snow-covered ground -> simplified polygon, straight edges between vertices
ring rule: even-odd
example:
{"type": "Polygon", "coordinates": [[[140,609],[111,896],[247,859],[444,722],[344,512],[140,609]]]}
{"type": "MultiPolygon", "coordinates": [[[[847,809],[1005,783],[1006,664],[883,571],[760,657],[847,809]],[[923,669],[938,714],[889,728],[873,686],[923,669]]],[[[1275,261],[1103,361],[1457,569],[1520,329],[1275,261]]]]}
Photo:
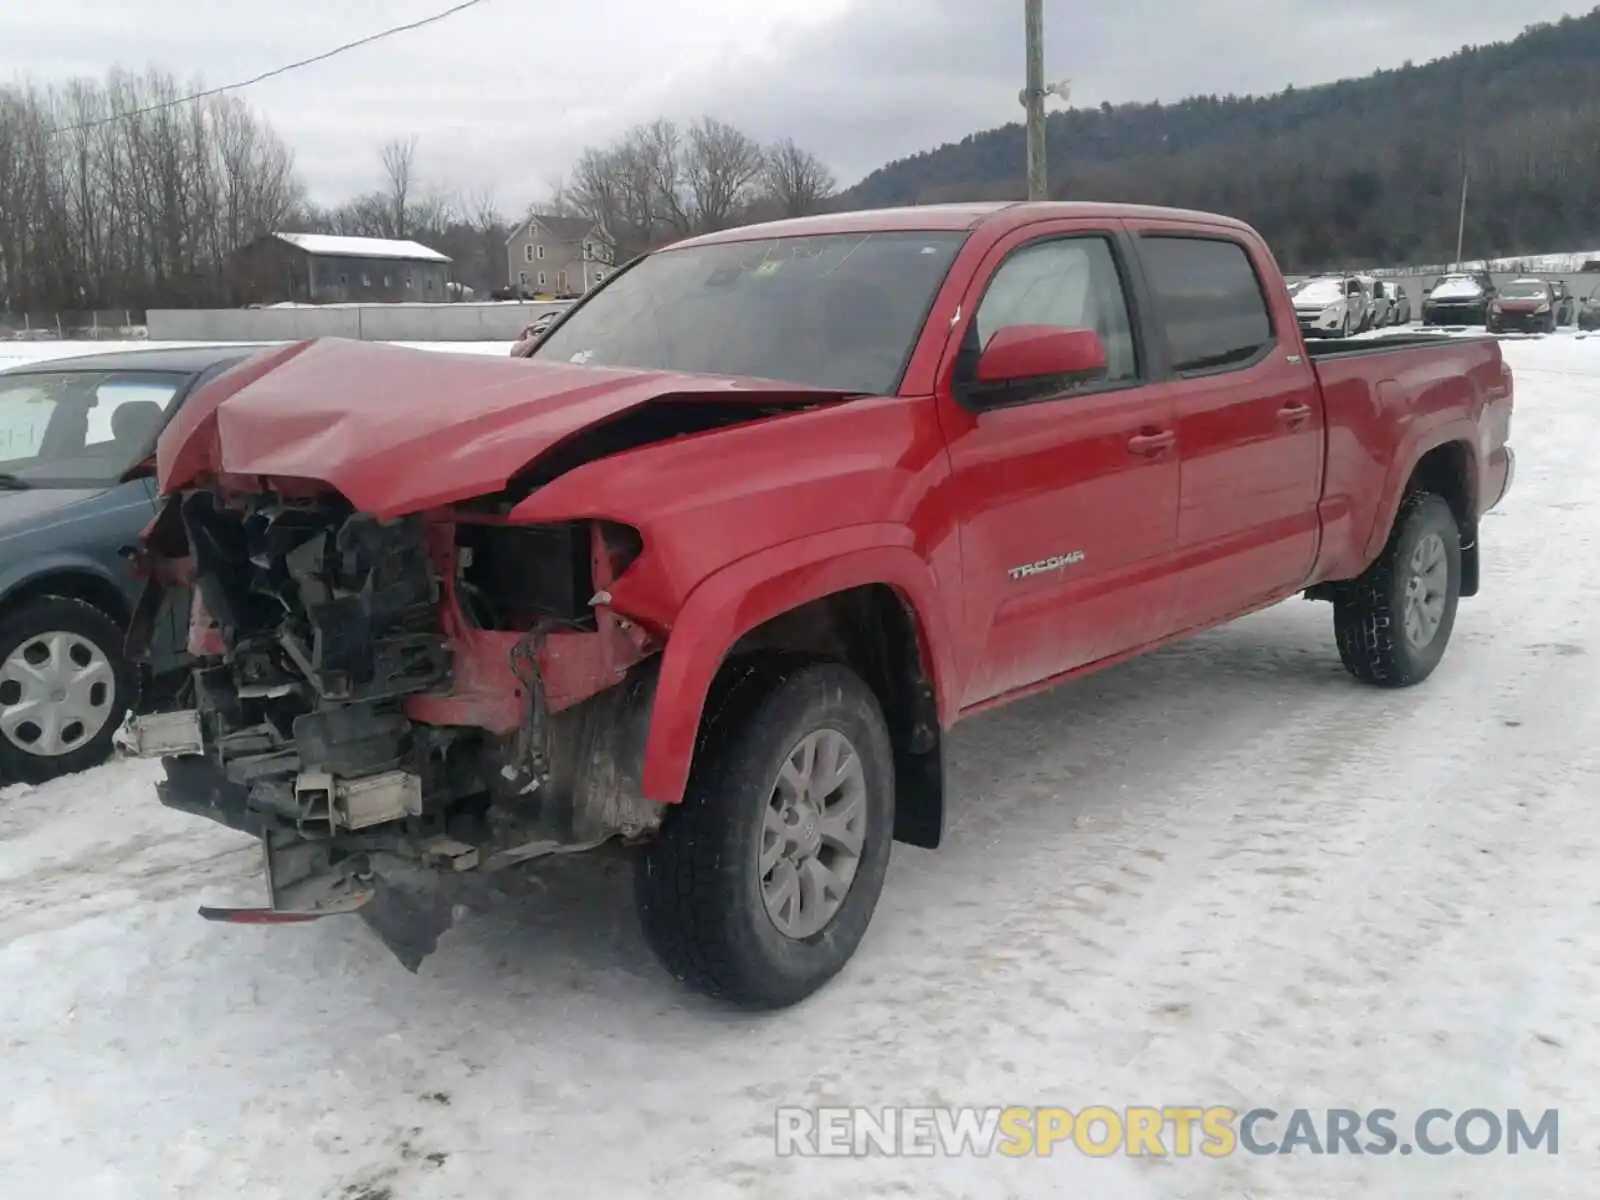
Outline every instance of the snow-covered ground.
{"type": "Polygon", "coordinates": [[[210,1197],[522,1200],[527,1197],[1067,1196],[1113,1198],[1593,1197],[1600,1109],[1600,573],[1600,338],[1561,336],[1506,343],[1518,380],[1516,488],[1485,524],[1483,594],[1463,603],[1449,655],[1426,686],[1393,694],[1356,686],[1338,666],[1327,606],[1297,601],[962,727],[953,737],[953,831],[938,853],[897,847],[883,902],[858,957],[834,985],[797,1010],[757,1019],[688,997],[650,961],[635,926],[624,864],[596,856],[534,871],[499,910],[469,918],[412,977],[352,918],[276,930],[207,924],[195,905],[260,901],[257,859],[249,840],[158,806],[150,764],[116,764],[47,786],[0,790],[0,1192],[6,1199],[210,1197]],[[773,1153],[776,1106],[839,1105],[1217,1105],[1398,1110],[1403,1123],[1426,1108],[1560,1109],[1559,1155],[1088,1159],[1067,1148],[1048,1159],[778,1159],[773,1153]]]}

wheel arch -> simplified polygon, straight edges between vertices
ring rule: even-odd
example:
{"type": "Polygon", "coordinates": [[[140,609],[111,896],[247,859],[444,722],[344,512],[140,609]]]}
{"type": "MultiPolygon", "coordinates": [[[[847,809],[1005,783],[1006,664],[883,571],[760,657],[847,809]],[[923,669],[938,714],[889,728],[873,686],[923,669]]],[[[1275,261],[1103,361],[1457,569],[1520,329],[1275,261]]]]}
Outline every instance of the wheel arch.
{"type": "Polygon", "coordinates": [[[1479,563],[1477,539],[1481,469],[1472,426],[1458,421],[1439,429],[1408,453],[1397,457],[1397,462],[1411,462],[1410,471],[1393,473],[1385,494],[1381,520],[1376,521],[1365,548],[1364,563],[1373,562],[1388,540],[1406,496],[1421,490],[1440,495],[1450,507],[1460,532],[1462,556],[1462,597],[1475,596],[1479,589],[1479,563]]]}
{"type": "Polygon", "coordinates": [[[895,751],[897,791],[895,839],[930,848],[938,846],[943,829],[944,741],[942,732],[954,712],[953,667],[948,658],[950,645],[931,566],[917,553],[904,526],[858,526],[772,548],[723,568],[694,589],[675,622],[664,651],[640,776],[646,798],[673,804],[682,799],[714,685],[726,666],[751,656],[797,654],[843,661],[861,674],[882,705],[895,751]]]}
{"type": "Polygon", "coordinates": [[[88,563],[63,561],[35,566],[26,573],[6,580],[0,586],[0,617],[9,615],[32,600],[47,597],[61,597],[86,603],[100,611],[125,631],[132,617],[133,606],[121,585],[102,570],[88,563]]]}

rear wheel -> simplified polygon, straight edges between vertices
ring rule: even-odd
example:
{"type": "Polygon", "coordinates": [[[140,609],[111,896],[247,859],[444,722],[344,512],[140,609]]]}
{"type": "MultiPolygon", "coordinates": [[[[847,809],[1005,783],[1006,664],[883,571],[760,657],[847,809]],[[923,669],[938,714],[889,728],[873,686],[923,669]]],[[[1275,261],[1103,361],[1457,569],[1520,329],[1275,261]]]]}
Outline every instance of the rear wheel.
{"type": "Polygon", "coordinates": [[[669,972],[696,990],[750,1009],[777,1009],[797,1003],[832,979],[852,956],[863,937],[881,892],[890,856],[894,814],[894,774],[890,740],[876,697],[861,679],[842,665],[806,665],[761,687],[724,711],[749,712],[741,722],[709,738],[695,769],[688,793],[640,856],[635,877],[636,898],[647,942],[669,972]]]}
{"type": "Polygon", "coordinates": [[[120,652],[124,634],[110,618],[89,604],[70,598],[48,597],[33,600],[0,621],[0,776],[37,784],[100,764],[110,755],[113,736],[133,702],[137,677],[120,652]]]}
{"type": "Polygon", "coordinates": [[[1384,551],[1362,576],[1340,587],[1334,599],[1335,634],[1343,666],[1358,680],[1382,687],[1404,687],[1422,682],[1436,669],[1450,639],[1459,598],[1461,579],[1460,532],[1447,501],[1432,493],[1415,492],[1405,498],[1384,551]]]}

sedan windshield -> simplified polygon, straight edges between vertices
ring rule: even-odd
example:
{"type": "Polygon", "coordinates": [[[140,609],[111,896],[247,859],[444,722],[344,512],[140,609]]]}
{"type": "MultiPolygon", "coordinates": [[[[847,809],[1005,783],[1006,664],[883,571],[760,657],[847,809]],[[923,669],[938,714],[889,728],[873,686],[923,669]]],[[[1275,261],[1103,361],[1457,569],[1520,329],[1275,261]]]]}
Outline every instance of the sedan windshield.
{"type": "Polygon", "coordinates": [[[1445,276],[1438,281],[1433,290],[1434,298],[1461,297],[1476,297],[1482,295],[1483,289],[1478,280],[1469,276],[1445,276]]]}
{"type": "Polygon", "coordinates": [[[1508,284],[1501,292],[1502,297],[1510,299],[1530,299],[1547,300],[1551,297],[1548,286],[1541,281],[1520,281],[1508,284]]]}
{"type": "Polygon", "coordinates": [[[1316,279],[1302,282],[1292,294],[1295,305],[1303,307],[1314,306],[1328,306],[1340,302],[1344,297],[1344,290],[1339,279],[1316,279]]]}
{"type": "Polygon", "coordinates": [[[654,253],[612,278],[559,325],[534,351],[532,358],[589,365],[759,378],[854,392],[890,395],[898,386],[933,299],[967,235],[963,232],[895,232],[788,237],[693,246],[654,253]]]}
{"type": "Polygon", "coordinates": [[[187,375],[163,372],[65,371],[0,375],[0,472],[9,487],[89,487],[110,485],[150,452],[173,402],[188,381],[187,375]]]}

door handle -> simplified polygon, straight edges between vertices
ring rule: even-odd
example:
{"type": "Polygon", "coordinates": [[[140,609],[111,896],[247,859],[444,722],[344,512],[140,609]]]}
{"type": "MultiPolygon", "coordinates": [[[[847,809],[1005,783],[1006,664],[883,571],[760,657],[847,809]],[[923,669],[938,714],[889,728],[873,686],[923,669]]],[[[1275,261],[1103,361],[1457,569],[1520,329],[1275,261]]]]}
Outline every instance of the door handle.
{"type": "Polygon", "coordinates": [[[1138,455],[1149,457],[1161,454],[1175,444],[1176,434],[1169,430],[1143,432],[1130,438],[1127,444],[1129,452],[1138,455]]]}
{"type": "Polygon", "coordinates": [[[1284,406],[1278,410],[1279,421],[1292,426],[1300,424],[1307,420],[1313,414],[1311,406],[1300,403],[1292,403],[1284,406]]]}

